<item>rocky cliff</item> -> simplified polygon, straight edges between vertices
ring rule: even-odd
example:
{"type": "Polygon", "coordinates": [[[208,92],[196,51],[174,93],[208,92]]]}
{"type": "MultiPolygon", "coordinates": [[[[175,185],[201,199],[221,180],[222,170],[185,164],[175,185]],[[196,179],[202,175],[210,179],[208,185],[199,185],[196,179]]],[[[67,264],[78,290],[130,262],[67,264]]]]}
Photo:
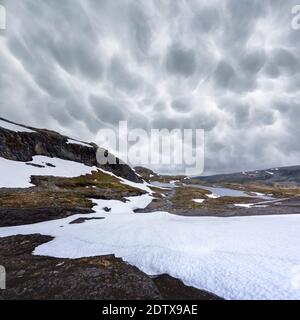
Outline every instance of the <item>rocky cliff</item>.
{"type": "MultiPolygon", "coordinates": [[[[0,156],[7,159],[26,162],[31,161],[33,156],[40,155],[50,157],[55,157],[66,160],[69,160],[82,163],[89,166],[98,166],[98,167],[111,172],[116,175],[135,182],[142,182],[142,180],[127,164],[123,163],[120,159],[116,158],[115,164],[111,164],[107,163],[103,165],[99,165],[96,157],[98,146],[93,143],[84,143],[69,138],[56,132],[44,129],[39,129],[25,126],[0,118],[0,156]],[[3,127],[3,124],[16,125],[29,131],[27,132],[14,131],[3,127]]],[[[108,159],[115,158],[106,149],[105,155],[108,159]]]]}

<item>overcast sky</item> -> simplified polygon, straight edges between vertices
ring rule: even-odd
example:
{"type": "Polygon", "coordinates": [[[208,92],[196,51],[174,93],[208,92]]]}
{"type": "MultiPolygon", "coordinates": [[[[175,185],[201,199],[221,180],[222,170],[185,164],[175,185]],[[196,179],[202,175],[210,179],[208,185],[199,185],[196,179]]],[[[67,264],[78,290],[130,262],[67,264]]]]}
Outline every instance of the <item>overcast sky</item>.
{"type": "Polygon", "coordinates": [[[206,132],[205,173],[212,173],[253,169],[295,164],[299,164],[300,148],[300,30],[291,29],[292,8],[300,0],[146,0],[142,1],[126,0],[0,0],[7,10],[7,29],[0,32],[0,116],[34,126],[50,128],[83,140],[92,141],[96,139],[99,129],[116,125],[119,120],[128,120],[132,128],[203,128],[206,132]]]}

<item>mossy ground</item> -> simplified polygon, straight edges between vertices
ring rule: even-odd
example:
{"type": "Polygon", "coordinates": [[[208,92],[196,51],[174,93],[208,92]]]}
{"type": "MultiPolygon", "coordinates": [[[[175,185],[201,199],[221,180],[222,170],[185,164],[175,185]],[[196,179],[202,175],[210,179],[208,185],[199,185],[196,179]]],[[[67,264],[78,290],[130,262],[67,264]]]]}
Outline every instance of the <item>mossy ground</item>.
{"type": "Polygon", "coordinates": [[[18,225],[38,222],[66,217],[78,213],[92,213],[94,205],[92,199],[119,200],[126,201],[126,197],[143,195],[144,191],[121,183],[117,178],[101,171],[95,171],[90,174],[73,178],[67,178],[44,176],[35,176],[31,177],[31,182],[36,186],[25,189],[0,189],[0,226],[18,225]]]}

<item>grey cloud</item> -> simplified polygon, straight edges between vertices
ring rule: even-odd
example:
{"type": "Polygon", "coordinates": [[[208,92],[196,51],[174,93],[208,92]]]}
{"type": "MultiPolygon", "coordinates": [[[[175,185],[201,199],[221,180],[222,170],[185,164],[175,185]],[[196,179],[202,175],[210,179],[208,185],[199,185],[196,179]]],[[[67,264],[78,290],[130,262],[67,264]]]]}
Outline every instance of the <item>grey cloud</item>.
{"type": "Polygon", "coordinates": [[[263,1],[257,0],[245,0],[241,1],[237,0],[226,0],[226,6],[228,18],[226,29],[225,37],[224,41],[229,41],[234,46],[239,46],[246,43],[253,31],[256,23],[259,18],[264,15],[264,12],[266,7],[263,3],[263,1]]]}
{"type": "Polygon", "coordinates": [[[206,132],[206,169],[212,173],[218,171],[254,169],[264,166],[287,165],[299,158],[299,119],[300,51],[299,32],[290,29],[291,7],[296,4],[297,0],[241,0],[189,1],[127,0],[121,1],[99,0],[47,0],[2,0],[8,11],[8,28],[0,34],[0,82],[1,116],[32,125],[70,133],[84,140],[94,141],[98,130],[104,127],[113,127],[121,120],[129,120],[130,127],[150,128],[204,128],[206,132]]]}
{"type": "Polygon", "coordinates": [[[231,111],[233,115],[233,117],[232,119],[234,127],[239,128],[246,127],[249,125],[250,117],[250,109],[251,109],[249,105],[245,103],[239,103],[235,101],[230,101],[228,105],[226,105],[225,109],[229,108],[231,111]]]}
{"type": "Polygon", "coordinates": [[[266,56],[264,52],[261,50],[251,50],[253,51],[246,52],[246,54],[242,57],[241,62],[242,69],[249,73],[255,74],[259,72],[262,68],[263,67],[266,60],[266,56]]]}
{"type": "Polygon", "coordinates": [[[108,72],[108,78],[114,86],[118,89],[124,90],[131,93],[136,91],[140,91],[143,84],[143,80],[138,76],[128,71],[126,65],[124,65],[124,61],[122,64],[122,59],[116,57],[112,59],[108,72]]]}
{"type": "Polygon", "coordinates": [[[220,27],[222,18],[218,9],[219,8],[211,7],[205,7],[207,8],[203,8],[198,12],[196,12],[192,22],[193,27],[200,31],[201,32],[205,33],[209,33],[214,31],[220,27]]]}
{"type": "Polygon", "coordinates": [[[153,111],[156,112],[167,112],[167,108],[166,104],[162,101],[158,101],[153,107],[153,111]]]}
{"type": "Polygon", "coordinates": [[[232,79],[235,75],[235,71],[231,65],[228,62],[224,61],[220,61],[215,71],[214,78],[217,86],[219,86],[222,88],[228,88],[232,79]]]}
{"type": "Polygon", "coordinates": [[[74,120],[69,114],[67,109],[57,101],[53,100],[48,106],[50,114],[57,120],[60,125],[66,126],[71,125],[74,120]]]}
{"type": "Polygon", "coordinates": [[[166,59],[166,67],[169,73],[176,75],[187,77],[191,76],[195,71],[196,67],[196,59],[195,54],[192,50],[183,48],[177,45],[170,47],[166,59]]]}
{"type": "MultiPolygon", "coordinates": [[[[193,128],[201,129],[205,130],[206,133],[208,133],[214,129],[217,126],[218,122],[218,118],[215,113],[201,112],[193,115],[192,124],[192,129],[193,128]]],[[[188,127],[186,128],[190,128],[191,126],[191,125],[188,127]]]]}
{"type": "Polygon", "coordinates": [[[176,111],[181,113],[185,113],[189,111],[194,107],[192,106],[190,101],[189,98],[177,98],[179,99],[175,99],[172,103],[172,108],[176,111]]]}
{"type": "Polygon", "coordinates": [[[107,122],[110,124],[118,124],[118,122],[126,119],[125,112],[125,110],[123,109],[117,104],[112,100],[110,98],[99,96],[94,95],[90,95],[89,99],[90,103],[93,108],[95,113],[100,121],[107,122]]]}
{"type": "Polygon", "coordinates": [[[272,51],[271,56],[271,60],[283,73],[292,74],[300,72],[299,68],[300,64],[299,65],[299,60],[293,53],[288,50],[284,48],[277,48],[272,51]]]}
{"type": "Polygon", "coordinates": [[[280,71],[278,67],[275,63],[269,62],[264,66],[263,71],[269,78],[276,78],[280,76],[280,71]]]}
{"type": "Polygon", "coordinates": [[[252,110],[251,114],[252,120],[254,126],[267,126],[272,125],[274,124],[276,120],[275,111],[273,110],[268,110],[261,108],[257,108],[253,110],[252,110]]]}
{"type": "Polygon", "coordinates": [[[151,41],[152,33],[151,29],[149,25],[148,19],[145,12],[139,7],[137,3],[134,3],[134,5],[130,6],[129,11],[129,19],[132,26],[130,30],[131,34],[130,33],[131,38],[133,35],[134,42],[141,53],[147,55],[148,53],[151,41]]]}

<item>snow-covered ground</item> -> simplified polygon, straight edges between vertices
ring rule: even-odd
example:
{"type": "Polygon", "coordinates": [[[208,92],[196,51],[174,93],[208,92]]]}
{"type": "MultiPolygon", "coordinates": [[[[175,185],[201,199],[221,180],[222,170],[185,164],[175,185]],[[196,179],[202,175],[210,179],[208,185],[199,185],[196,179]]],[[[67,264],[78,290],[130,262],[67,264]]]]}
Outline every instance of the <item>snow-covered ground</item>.
{"type": "Polygon", "coordinates": [[[34,131],[24,127],[7,122],[0,119],[0,127],[11,130],[11,131],[20,132],[36,132],[34,131]]]}
{"type": "Polygon", "coordinates": [[[244,204],[238,203],[240,204],[234,204],[234,206],[244,208],[248,208],[263,207],[267,207],[272,204],[277,204],[285,200],[288,200],[288,198],[280,198],[282,199],[278,199],[265,201],[253,203],[248,203],[244,204]]]}
{"type": "Polygon", "coordinates": [[[172,215],[165,212],[142,213],[134,214],[133,209],[146,207],[152,200],[150,194],[128,198],[129,202],[97,200],[97,212],[88,217],[106,217],[102,220],[89,220],[82,224],[68,224],[74,220],[87,215],[77,215],[59,220],[24,226],[0,228],[0,237],[18,234],[29,234],[38,233],[52,236],[56,239],[36,248],[34,254],[68,258],[113,254],[136,266],[150,275],[167,274],[183,280],[186,284],[215,293],[227,299],[300,299],[299,267],[300,263],[300,215],[235,217],[227,218],[205,217],[185,217],[172,215]],[[108,214],[102,209],[106,207],[113,208],[108,214]]]}
{"type": "Polygon", "coordinates": [[[41,156],[35,156],[32,161],[27,163],[45,166],[42,168],[34,167],[23,162],[8,160],[0,157],[0,188],[26,188],[32,186],[30,183],[30,176],[35,175],[65,177],[75,177],[87,174],[98,168],[94,167],[90,167],[80,163],[71,161],[64,160],[57,158],[52,158],[41,156]],[[50,166],[46,165],[46,163],[54,165],[55,167],[50,166]]]}
{"type": "MultiPolygon", "coordinates": [[[[300,220],[300,215],[235,217],[226,218],[206,217],[186,217],[172,215],[166,212],[134,213],[134,209],[145,208],[153,200],[150,185],[145,183],[138,184],[116,176],[123,183],[141,189],[149,193],[138,197],[130,197],[126,203],[114,200],[93,200],[97,203],[96,212],[87,217],[104,217],[104,220],[89,220],[82,224],[69,224],[74,220],[87,215],[76,215],[63,219],[30,225],[0,228],[0,238],[18,234],[29,234],[38,233],[52,236],[56,239],[36,248],[33,254],[67,258],[75,258],[100,255],[113,254],[136,266],[150,275],[167,274],[180,279],[189,285],[212,292],[227,299],[300,299],[300,220]],[[109,213],[105,212],[104,207],[112,208],[109,213]]],[[[89,173],[98,168],[86,166],[80,163],[36,155],[31,163],[43,166],[43,169],[23,163],[0,158],[0,187],[30,187],[30,175],[47,175],[67,177],[74,177],[89,173]]],[[[266,201],[255,205],[268,205],[271,201],[266,201]]],[[[200,203],[204,199],[193,199],[200,203]]],[[[103,171],[113,176],[111,172],[103,171]]]]}
{"type": "Polygon", "coordinates": [[[117,176],[111,172],[101,169],[97,169],[107,174],[116,178],[120,181],[120,183],[130,186],[134,188],[140,189],[151,194],[153,193],[153,192],[150,187],[151,186],[150,184],[145,182],[145,181],[142,183],[137,183],[126,179],[121,177],[117,176]]]}
{"type": "Polygon", "coordinates": [[[193,199],[194,202],[197,203],[201,204],[202,203],[206,200],[204,199],[193,199]]]}
{"type": "Polygon", "coordinates": [[[77,162],[59,159],[60,158],[51,158],[43,156],[34,156],[33,161],[27,162],[13,161],[0,157],[0,188],[24,188],[31,187],[30,177],[38,175],[45,176],[68,177],[66,178],[77,177],[81,175],[85,175],[97,170],[115,177],[123,184],[145,191],[151,194],[152,192],[149,184],[145,182],[141,183],[136,183],[126,179],[119,177],[108,171],[103,170],[96,167],[91,167],[77,162]],[[28,164],[43,166],[42,168],[34,166],[28,164]]]}

